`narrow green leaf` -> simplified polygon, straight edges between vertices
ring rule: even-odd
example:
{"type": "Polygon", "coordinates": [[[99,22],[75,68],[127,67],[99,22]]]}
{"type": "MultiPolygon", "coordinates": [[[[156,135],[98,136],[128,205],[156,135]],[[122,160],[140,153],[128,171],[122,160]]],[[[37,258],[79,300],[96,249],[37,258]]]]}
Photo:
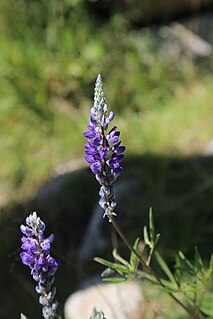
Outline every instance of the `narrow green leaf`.
{"type": "Polygon", "coordinates": [[[172,283],[176,285],[177,285],[176,282],[175,278],[173,274],[169,268],[165,261],[159,253],[160,252],[155,252],[155,256],[157,260],[157,261],[161,268],[167,276],[171,282],[172,283]]]}
{"type": "Polygon", "coordinates": [[[150,208],[149,213],[149,224],[150,236],[151,242],[154,242],[154,236],[155,238],[154,229],[154,222],[153,217],[152,208],[150,208]]]}
{"type": "Polygon", "coordinates": [[[114,284],[115,283],[119,283],[127,281],[127,279],[125,278],[117,278],[119,277],[115,278],[111,277],[113,278],[104,278],[103,281],[114,284]]]}
{"type": "Polygon", "coordinates": [[[194,268],[190,261],[186,258],[182,251],[179,251],[178,254],[180,258],[180,260],[184,262],[187,267],[188,265],[188,267],[190,270],[194,271],[194,268]]]}
{"type": "Polygon", "coordinates": [[[210,259],[209,268],[210,272],[213,273],[213,254],[212,254],[210,259]]]}
{"type": "Polygon", "coordinates": [[[129,266],[129,263],[119,255],[117,253],[116,249],[113,249],[113,250],[112,254],[114,258],[122,264],[126,266],[129,266]]]}
{"type": "Polygon", "coordinates": [[[202,270],[203,268],[203,262],[197,247],[195,247],[195,255],[194,260],[195,258],[195,263],[196,271],[198,272],[202,270]]]}
{"type": "Polygon", "coordinates": [[[156,247],[158,243],[160,238],[160,234],[158,233],[155,238],[154,246],[156,247]]]}
{"type": "Polygon", "coordinates": [[[115,263],[110,262],[104,259],[97,257],[95,257],[94,260],[99,263],[105,265],[103,266],[108,266],[106,267],[111,268],[115,270],[119,273],[121,274],[125,273],[129,273],[129,270],[127,266],[122,265],[115,263]]]}
{"type": "Polygon", "coordinates": [[[209,266],[207,272],[207,277],[209,281],[209,277],[210,279],[212,275],[213,277],[213,254],[212,254],[210,259],[209,266]]]}
{"type": "Polygon", "coordinates": [[[95,261],[99,263],[104,265],[105,266],[110,267],[108,268],[113,268],[114,270],[114,263],[108,261],[104,259],[97,257],[95,257],[94,260],[95,261]]]}
{"type": "Polygon", "coordinates": [[[175,275],[176,281],[178,285],[179,286],[180,286],[181,276],[180,262],[180,258],[178,254],[177,254],[175,258],[175,275]]]}
{"type": "MultiPolygon", "coordinates": [[[[130,258],[130,264],[133,268],[134,270],[137,269],[138,263],[138,258],[133,251],[131,251],[130,258]]],[[[140,239],[138,238],[137,237],[134,243],[133,248],[137,251],[138,246],[139,242],[140,239]]]]}
{"type": "Polygon", "coordinates": [[[145,245],[149,246],[150,248],[151,244],[151,243],[149,239],[147,228],[147,226],[144,226],[143,232],[145,245]]]}
{"type": "Polygon", "coordinates": [[[21,312],[20,317],[20,319],[27,319],[27,317],[23,314],[21,312]]]}

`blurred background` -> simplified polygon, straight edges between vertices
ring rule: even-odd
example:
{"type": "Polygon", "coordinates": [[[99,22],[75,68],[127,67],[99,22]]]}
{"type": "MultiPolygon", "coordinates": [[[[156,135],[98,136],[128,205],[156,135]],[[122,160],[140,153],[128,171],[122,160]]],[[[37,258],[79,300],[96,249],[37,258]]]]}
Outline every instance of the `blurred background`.
{"type": "MultiPolygon", "coordinates": [[[[213,75],[213,0],[59,0],[1,0],[0,7],[0,152],[1,156],[0,175],[0,318],[18,317],[21,311],[32,318],[39,317],[40,309],[28,269],[19,262],[20,238],[19,226],[30,211],[36,210],[55,235],[55,255],[61,259],[61,266],[56,280],[61,309],[67,297],[86,279],[101,270],[92,261],[94,255],[108,256],[111,248],[111,238],[115,237],[106,221],[103,226],[104,246],[97,247],[86,239],[95,231],[89,225],[96,212],[95,204],[98,200],[98,185],[84,162],[84,138],[82,134],[89,120],[89,110],[92,104],[94,83],[98,72],[103,75],[105,92],[109,108],[115,112],[114,124],[118,125],[123,143],[127,148],[123,174],[117,183],[118,201],[118,219],[130,240],[142,235],[142,227],[147,221],[148,209],[152,205],[158,231],[162,233],[161,249],[167,259],[171,260],[176,250],[181,249],[192,255],[194,245],[198,246],[203,257],[207,260],[212,252],[213,214],[213,75]],[[90,251],[87,258],[85,251],[90,251]]],[[[168,318],[160,309],[156,316],[145,318],[168,318]]],[[[178,314],[175,318],[187,318],[178,314]]]]}

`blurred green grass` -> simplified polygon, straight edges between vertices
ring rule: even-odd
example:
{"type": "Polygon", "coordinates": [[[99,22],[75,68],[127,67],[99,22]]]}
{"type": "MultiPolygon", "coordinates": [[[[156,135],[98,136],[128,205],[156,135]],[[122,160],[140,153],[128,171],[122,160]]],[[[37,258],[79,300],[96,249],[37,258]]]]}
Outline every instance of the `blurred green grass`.
{"type": "MultiPolygon", "coordinates": [[[[75,158],[82,158],[84,139],[81,132],[87,127],[89,108],[89,98],[79,110],[71,109],[61,104],[55,107],[49,120],[42,120],[28,109],[5,107],[1,112],[0,134],[1,138],[0,149],[2,156],[2,161],[0,169],[0,176],[4,183],[6,191],[12,197],[11,191],[15,190],[15,196],[26,196],[36,190],[39,186],[52,172],[55,166],[75,158]]],[[[116,114],[116,121],[122,133],[122,139],[127,147],[127,155],[152,153],[166,155],[191,155],[202,154],[213,135],[212,119],[213,113],[213,96],[211,87],[213,83],[206,81],[194,81],[187,89],[180,88],[176,96],[169,99],[162,109],[152,109],[137,113],[127,108],[120,114],[116,114]]],[[[113,109],[113,103],[108,99],[109,107],[113,109]]]]}
{"type": "MultiPolygon", "coordinates": [[[[97,19],[97,13],[89,11],[89,1],[77,0],[50,1],[2,0],[0,4],[0,72],[1,85],[0,96],[0,152],[1,156],[0,175],[1,184],[0,192],[7,201],[25,200],[38,190],[52,173],[55,167],[76,158],[82,160],[84,153],[83,145],[85,141],[82,134],[88,122],[89,110],[92,103],[94,82],[98,73],[103,74],[105,91],[109,108],[115,111],[116,123],[120,129],[123,142],[127,147],[127,169],[129,156],[131,166],[127,174],[141,178],[141,188],[131,197],[130,202],[123,210],[125,223],[125,213],[135,207],[135,215],[126,216],[126,231],[132,221],[132,237],[140,233],[140,229],[134,229],[144,222],[144,212],[148,212],[148,207],[153,206],[160,229],[165,236],[165,246],[171,244],[173,251],[176,243],[189,250],[195,241],[202,244],[200,237],[210,238],[211,226],[211,186],[204,192],[194,192],[199,204],[190,196],[191,192],[204,184],[210,175],[211,169],[198,164],[183,163],[178,159],[201,154],[213,137],[213,99],[212,58],[207,62],[197,64],[186,54],[171,56],[162,52],[156,30],[149,28],[140,30],[133,28],[128,16],[117,10],[111,12],[106,20],[97,19]],[[180,235],[178,225],[182,225],[183,217],[187,222],[180,235]],[[190,232],[187,226],[191,224],[195,221],[190,232]],[[144,200],[140,201],[143,190],[144,200]]],[[[76,256],[77,242],[83,234],[79,232],[80,227],[86,228],[97,192],[93,187],[98,187],[90,176],[76,177],[63,191],[63,197],[59,200],[60,212],[57,222],[53,213],[55,202],[46,213],[57,229],[53,231],[61,241],[60,251],[66,256],[66,246],[72,245],[72,256],[76,256]],[[78,214],[82,210],[87,214],[78,214]],[[70,232],[71,224],[74,231],[70,232]]],[[[146,301],[151,312],[144,314],[149,318],[186,318],[176,310],[172,312],[173,304],[156,291],[146,290],[146,301]],[[152,299],[159,299],[159,303],[151,306],[152,299]],[[159,304],[165,305],[163,310],[159,304]]],[[[11,215],[15,212],[19,215],[14,224],[13,218],[1,225],[3,240],[8,246],[13,244],[13,249],[2,246],[3,265],[9,253],[17,249],[18,228],[25,208],[16,206],[11,215]],[[16,233],[16,240],[7,241],[8,233],[10,238],[16,233]]],[[[62,295],[64,299],[76,283],[76,277],[69,268],[64,277],[59,275],[62,295]],[[64,287],[68,274],[71,278],[64,287]]],[[[14,301],[20,293],[13,292],[14,298],[9,298],[4,291],[5,306],[10,301],[11,305],[1,310],[5,318],[12,311],[14,301]]],[[[8,283],[8,267],[5,263],[4,281],[8,283]]],[[[8,286],[16,290],[13,277],[8,286]]],[[[35,303],[29,303],[29,309],[35,308],[35,303]]],[[[21,292],[24,287],[17,287],[21,292]]],[[[136,10],[133,4],[132,13],[136,10]]],[[[8,288],[10,296],[12,290],[8,288]]]]}
{"type": "MultiPolygon", "coordinates": [[[[182,319],[186,319],[190,317],[170,298],[168,298],[168,295],[155,287],[145,284],[141,285],[141,287],[144,298],[144,302],[145,306],[143,308],[143,317],[147,319],[182,319]]],[[[210,310],[210,308],[212,312],[212,300],[213,296],[209,294],[210,295],[207,295],[205,307],[208,307],[209,313],[213,314],[210,310]]]]}
{"type": "Polygon", "coordinates": [[[159,153],[195,154],[202,152],[208,142],[212,137],[212,127],[213,103],[211,70],[196,66],[187,55],[172,57],[162,53],[154,35],[150,29],[134,30],[127,18],[118,11],[112,12],[107,21],[102,22],[89,13],[87,1],[30,1],[2,0],[0,6],[1,29],[0,40],[0,71],[1,85],[0,100],[1,106],[0,129],[0,150],[2,160],[0,170],[4,196],[26,197],[38,188],[58,164],[83,155],[83,143],[82,132],[86,127],[89,109],[92,102],[94,81],[97,74],[102,73],[105,84],[105,92],[108,99],[109,107],[115,111],[116,117],[124,142],[127,146],[127,154],[140,154],[148,152],[159,153]]]}

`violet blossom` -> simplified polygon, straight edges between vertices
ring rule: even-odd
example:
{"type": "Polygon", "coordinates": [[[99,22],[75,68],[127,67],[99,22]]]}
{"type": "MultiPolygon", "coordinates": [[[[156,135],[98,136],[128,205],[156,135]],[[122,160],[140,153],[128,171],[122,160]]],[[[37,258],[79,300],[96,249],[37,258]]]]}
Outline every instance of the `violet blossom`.
{"type": "Polygon", "coordinates": [[[42,314],[45,319],[58,319],[61,317],[56,314],[58,303],[55,299],[56,289],[53,285],[55,273],[58,267],[59,263],[55,258],[51,257],[50,252],[50,247],[54,239],[54,235],[52,233],[48,238],[44,238],[45,225],[37,215],[35,211],[26,218],[26,226],[21,224],[20,229],[24,235],[21,239],[22,243],[21,249],[24,251],[20,255],[22,263],[30,267],[33,279],[37,282],[36,291],[40,295],[39,302],[42,306],[42,314]]]}
{"type": "Polygon", "coordinates": [[[113,126],[108,132],[109,123],[114,119],[114,114],[112,111],[108,112],[108,108],[104,94],[101,75],[99,74],[96,80],[94,96],[94,103],[90,111],[90,122],[88,126],[88,131],[84,132],[84,135],[87,139],[87,144],[85,144],[86,154],[85,159],[90,165],[91,170],[95,175],[101,186],[99,194],[101,198],[100,199],[99,204],[105,210],[104,216],[108,216],[115,215],[114,209],[116,204],[112,185],[123,170],[121,163],[125,155],[121,154],[125,151],[125,146],[122,146],[119,138],[121,133],[117,130],[117,126],[113,126]]]}

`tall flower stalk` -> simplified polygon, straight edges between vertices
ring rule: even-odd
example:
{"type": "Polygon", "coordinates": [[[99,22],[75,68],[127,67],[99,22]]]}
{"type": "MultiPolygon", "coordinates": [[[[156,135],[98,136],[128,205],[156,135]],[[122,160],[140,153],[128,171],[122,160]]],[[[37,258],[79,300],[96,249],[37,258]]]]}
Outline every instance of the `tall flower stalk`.
{"type": "Polygon", "coordinates": [[[113,126],[109,131],[108,129],[109,123],[113,121],[114,117],[114,113],[112,111],[108,112],[108,107],[104,93],[101,75],[99,74],[96,80],[94,94],[94,103],[90,111],[90,122],[88,126],[88,130],[83,134],[87,139],[87,143],[85,144],[86,154],[85,159],[90,165],[91,170],[95,175],[96,178],[101,186],[99,193],[100,197],[99,204],[104,210],[104,216],[107,216],[111,220],[112,215],[116,215],[114,210],[116,205],[113,188],[113,184],[117,178],[121,173],[123,169],[121,163],[125,155],[121,154],[125,151],[125,146],[122,146],[119,139],[120,133],[117,129],[117,126],[113,126]]]}
{"type": "MultiPolygon", "coordinates": [[[[118,225],[113,215],[116,215],[114,209],[116,205],[113,189],[113,184],[122,171],[121,162],[123,161],[125,148],[119,140],[120,133],[114,125],[108,132],[108,127],[114,118],[113,112],[108,112],[108,108],[104,94],[102,79],[99,74],[95,82],[94,103],[90,111],[90,121],[87,131],[83,133],[87,140],[87,144],[85,144],[86,154],[85,158],[90,165],[91,169],[101,186],[99,191],[100,199],[99,204],[104,210],[104,216],[107,216],[109,220],[125,244],[131,252],[129,262],[120,257],[114,250],[113,255],[119,262],[118,264],[109,262],[101,258],[95,258],[95,260],[108,267],[118,272],[119,278],[107,278],[109,281],[115,279],[119,281],[122,273],[124,279],[128,279],[133,277],[140,278],[156,285],[161,286],[164,290],[168,292],[175,302],[181,306],[193,319],[200,319],[205,316],[202,310],[191,304],[186,303],[180,298],[176,296],[176,292],[181,292],[181,284],[171,272],[169,268],[159,254],[155,252],[156,259],[160,266],[169,278],[169,282],[159,276],[153,269],[150,264],[151,259],[154,253],[157,244],[159,240],[159,233],[155,237],[153,219],[151,209],[149,217],[149,235],[146,227],[144,227],[144,241],[146,249],[149,253],[147,258],[145,251],[139,252],[138,247],[139,240],[137,239],[133,247],[118,225]],[[142,272],[138,267],[140,263],[142,267],[142,272]]],[[[196,298],[197,291],[195,293],[195,302],[196,298]]],[[[198,266],[196,264],[196,274],[198,266]]],[[[209,279],[203,278],[207,281],[209,279]]]]}
{"type": "Polygon", "coordinates": [[[54,235],[52,234],[48,237],[44,239],[44,231],[46,227],[45,225],[37,215],[35,211],[26,218],[26,226],[21,224],[20,228],[21,232],[25,235],[21,238],[22,243],[21,247],[23,251],[20,255],[22,261],[25,265],[29,266],[31,270],[31,274],[33,278],[37,283],[36,288],[36,292],[40,295],[39,302],[42,306],[42,314],[45,319],[60,319],[61,317],[57,315],[56,311],[57,311],[58,302],[55,300],[56,289],[53,284],[55,278],[54,276],[59,264],[57,260],[50,255],[50,247],[54,239],[54,235]]]}

